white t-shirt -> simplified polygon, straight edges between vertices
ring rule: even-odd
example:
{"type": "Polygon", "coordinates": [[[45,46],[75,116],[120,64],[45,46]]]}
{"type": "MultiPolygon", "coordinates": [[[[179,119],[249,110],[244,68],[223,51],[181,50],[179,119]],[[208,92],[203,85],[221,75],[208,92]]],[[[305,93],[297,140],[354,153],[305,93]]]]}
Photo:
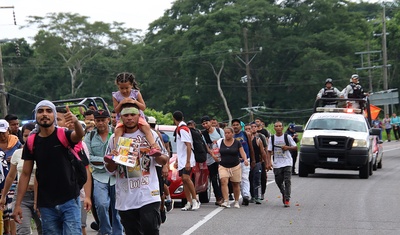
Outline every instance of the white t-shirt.
{"type": "MultiPolygon", "coordinates": [[[[149,204],[160,201],[159,183],[155,166],[156,163],[154,157],[150,157],[145,154],[138,154],[137,162],[135,167],[129,167],[119,164],[116,171],[110,173],[116,174],[116,183],[115,187],[116,195],[116,202],[115,207],[117,210],[124,211],[133,209],[137,209],[149,204]]],[[[138,129],[135,133],[124,133],[123,137],[134,139],[133,152],[139,152],[139,147],[149,147],[149,145],[145,138],[145,134],[138,129]]],[[[114,134],[110,137],[106,153],[107,155],[114,147],[114,134]]],[[[156,141],[159,138],[156,132],[152,131],[153,136],[156,141]]],[[[162,145],[160,146],[161,152],[165,151],[162,145]]]]}
{"type": "MultiPolygon", "coordinates": [[[[20,177],[22,172],[24,161],[22,158],[22,153],[23,149],[21,148],[16,150],[15,151],[12,156],[10,162],[12,165],[16,165],[17,170],[18,174],[18,180],[20,177]]],[[[34,181],[36,170],[36,161],[34,161],[34,164],[29,182],[29,185],[32,186],[34,185],[34,181]]]]}
{"type": "MultiPolygon", "coordinates": [[[[187,131],[181,128],[179,133],[176,134],[177,153],[178,165],[178,170],[184,169],[187,161],[187,147],[185,143],[190,143],[193,147],[192,137],[190,131],[191,130],[187,131]]],[[[191,167],[194,167],[196,163],[193,151],[191,151],[190,164],[191,167]]],[[[179,126],[185,125],[187,124],[183,121],[179,123],[179,126]]]]}
{"type": "MultiPolygon", "coordinates": [[[[280,168],[288,166],[292,166],[293,162],[292,157],[289,150],[284,151],[278,146],[285,146],[286,144],[284,138],[284,134],[280,135],[282,136],[274,136],[274,143],[271,142],[273,141],[269,141],[268,146],[268,151],[272,151],[272,145],[275,145],[273,154],[274,156],[273,164],[273,168],[280,168]]],[[[293,139],[290,135],[287,135],[290,147],[291,146],[296,146],[296,144],[293,139]]]]}

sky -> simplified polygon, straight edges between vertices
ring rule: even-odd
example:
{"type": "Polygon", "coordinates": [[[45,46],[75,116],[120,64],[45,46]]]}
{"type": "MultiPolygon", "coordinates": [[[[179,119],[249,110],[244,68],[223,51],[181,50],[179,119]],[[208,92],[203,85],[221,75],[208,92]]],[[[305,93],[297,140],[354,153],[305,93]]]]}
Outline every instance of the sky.
{"type": "Polygon", "coordinates": [[[171,7],[174,0],[146,0],[142,1],[136,0],[113,0],[109,1],[101,0],[0,0],[0,40],[7,39],[21,38],[24,37],[29,42],[32,37],[37,33],[37,29],[33,27],[19,29],[19,26],[26,26],[26,21],[28,16],[40,16],[44,17],[47,13],[60,12],[65,12],[76,13],[80,15],[89,17],[88,22],[101,21],[107,23],[118,22],[125,23],[125,27],[146,30],[149,24],[163,15],[165,11],[171,7]],[[13,11],[14,11],[17,25],[14,25],[13,11]],[[14,6],[14,9],[3,8],[3,7],[14,6]]]}

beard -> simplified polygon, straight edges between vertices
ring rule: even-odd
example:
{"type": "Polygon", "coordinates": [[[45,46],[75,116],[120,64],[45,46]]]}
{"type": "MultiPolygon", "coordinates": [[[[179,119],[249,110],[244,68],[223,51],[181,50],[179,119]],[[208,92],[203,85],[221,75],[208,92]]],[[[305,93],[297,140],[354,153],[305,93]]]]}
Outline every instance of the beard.
{"type": "Polygon", "coordinates": [[[47,128],[53,125],[53,123],[38,123],[38,125],[42,127],[47,128]]]}
{"type": "Polygon", "coordinates": [[[133,125],[131,126],[124,126],[125,128],[131,130],[136,128],[137,126],[138,125],[133,125]]]}
{"type": "Polygon", "coordinates": [[[55,122],[49,123],[46,122],[44,123],[37,122],[38,125],[42,127],[47,128],[53,125],[54,123],[55,122]]]}

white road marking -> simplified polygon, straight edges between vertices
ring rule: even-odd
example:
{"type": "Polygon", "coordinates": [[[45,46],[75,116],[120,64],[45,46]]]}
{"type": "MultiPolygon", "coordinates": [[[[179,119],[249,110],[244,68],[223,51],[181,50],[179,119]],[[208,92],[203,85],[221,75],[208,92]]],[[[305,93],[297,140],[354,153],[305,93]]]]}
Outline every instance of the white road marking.
{"type": "MultiPolygon", "coordinates": [[[[223,207],[219,207],[217,208],[208,214],[202,219],[195,224],[190,228],[183,233],[182,235],[189,235],[191,234],[208,221],[224,209],[226,209],[223,207]]],[[[273,181],[267,182],[267,186],[268,185],[275,182],[274,179],[273,181]]]]}
{"type": "Polygon", "coordinates": [[[396,147],[398,148],[394,148],[386,150],[387,149],[383,150],[383,152],[387,152],[395,150],[399,150],[400,148],[400,147],[396,147]]]}

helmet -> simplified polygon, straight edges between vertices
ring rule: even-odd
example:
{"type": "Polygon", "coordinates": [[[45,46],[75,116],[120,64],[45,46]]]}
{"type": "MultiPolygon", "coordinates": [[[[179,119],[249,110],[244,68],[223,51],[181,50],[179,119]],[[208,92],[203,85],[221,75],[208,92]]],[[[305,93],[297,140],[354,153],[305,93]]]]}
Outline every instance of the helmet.
{"type": "Polygon", "coordinates": [[[359,79],[359,75],[358,74],[354,74],[350,77],[353,79],[359,79]]]}
{"type": "Polygon", "coordinates": [[[327,78],[325,82],[325,84],[330,83],[333,85],[333,82],[331,78],[327,78]]]}

